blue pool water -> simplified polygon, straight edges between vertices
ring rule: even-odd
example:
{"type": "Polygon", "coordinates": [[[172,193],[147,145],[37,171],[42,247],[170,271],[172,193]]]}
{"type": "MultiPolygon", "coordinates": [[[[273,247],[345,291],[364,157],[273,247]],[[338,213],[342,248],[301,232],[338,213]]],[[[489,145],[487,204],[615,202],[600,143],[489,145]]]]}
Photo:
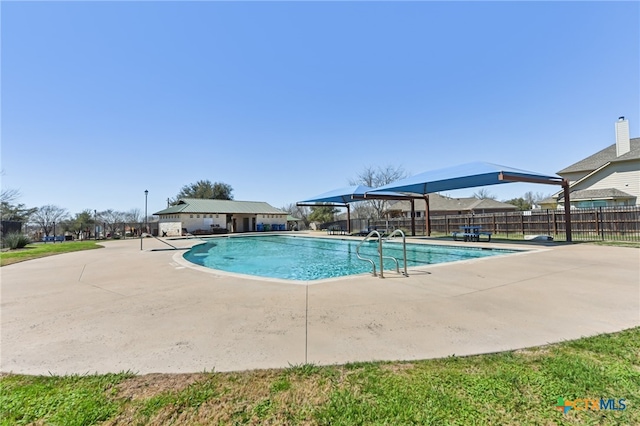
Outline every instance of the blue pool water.
{"type": "MultiPolygon", "coordinates": [[[[184,258],[190,262],[210,268],[231,272],[265,277],[306,281],[366,273],[372,273],[371,263],[357,259],[356,250],[359,240],[343,240],[320,238],[309,238],[285,235],[214,238],[203,244],[195,246],[184,254],[184,258]]],[[[512,250],[492,249],[483,249],[476,247],[457,247],[407,243],[407,266],[411,267],[493,256],[516,252],[512,250]]],[[[379,257],[377,253],[377,241],[368,241],[360,248],[360,255],[374,260],[379,271],[379,257]]],[[[385,242],[383,255],[398,258],[402,270],[402,243],[392,242],[385,242]]],[[[385,270],[395,270],[395,262],[385,259],[384,264],[385,270]]]]}

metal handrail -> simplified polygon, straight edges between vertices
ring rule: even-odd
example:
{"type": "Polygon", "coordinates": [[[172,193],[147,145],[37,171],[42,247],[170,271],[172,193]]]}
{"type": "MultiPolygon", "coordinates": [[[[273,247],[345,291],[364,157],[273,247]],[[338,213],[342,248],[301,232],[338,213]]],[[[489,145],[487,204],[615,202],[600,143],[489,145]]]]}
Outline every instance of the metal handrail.
{"type": "Polygon", "coordinates": [[[396,229],[388,236],[384,238],[382,236],[377,230],[370,231],[368,235],[364,238],[356,248],[356,254],[359,259],[370,262],[373,270],[373,276],[377,276],[375,262],[368,258],[362,257],[360,254],[360,247],[374,235],[378,237],[378,252],[380,259],[380,268],[379,277],[384,279],[384,268],[383,261],[385,258],[394,261],[396,265],[396,272],[405,276],[408,278],[406,248],[406,237],[403,231],[399,229],[396,229]],[[392,239],[397,234],[402,235],[403,257],[403,264],[404,270],[401,274],[399,267],[399,263],[398,259],[392,256],[383,256],[383,241],[392,239]]]}
{"type": "MultiPolygon", "coordinates": [[[[396,271],[399,275],[400,273],[399,267],[399,263],[398,261],[395,257],[389,256],[383,256],[382,253],[383,248],[382,243],[384,240],[384,238],[381,242],[379,249],[379,250],[381,254],[381,259],[384,258],[389,259],[395,262],[396,266],[396,271]]],[[[383,268],[382,262],[381,265],[381,272],[383,268]]]]}
{"type": "Polygon", "coordinates": [[[373,276],[377,276],[376,272],[376,268],[375,264],[371,259],[362,257],[359,252],[361,246],[365,242],[373,235],[377,235],[378,239],[378,252],[380,256],[380,260],[381,264],[380,269],[380,278],[384,278],[383,273],[383,266],[382,243],[382,238],[380,234],[377,230],[373,230],[364,238],[356,248],[356,253],[357,257],[361,260],[367,261],[371,263],[373,270],[373,276]]]}
{"type": "MultiPolygon", "coordinates": [[[[407,277],[408,277],[407,265],[406,246],[406,237],[404,232],[400,229],[395,229],[387,238],[386,236],[386,240],[389,240],[393,238],[396,234],[400,234],[402,236],[403,256],[404,270],[403,275],[407,277]]],[[[400,273],[399,271],[398,260],[395,258],[391,257],[396,263],[397,268],[397,272],[400,273]]]]}
{"type": "Polygon", "coordinates": [[[171,244],[161,239],[154,235],[150,235],[153,237],[163,243],[170,246],[171,247],[175,250],[178,250],[178,248],[171,244]]]}

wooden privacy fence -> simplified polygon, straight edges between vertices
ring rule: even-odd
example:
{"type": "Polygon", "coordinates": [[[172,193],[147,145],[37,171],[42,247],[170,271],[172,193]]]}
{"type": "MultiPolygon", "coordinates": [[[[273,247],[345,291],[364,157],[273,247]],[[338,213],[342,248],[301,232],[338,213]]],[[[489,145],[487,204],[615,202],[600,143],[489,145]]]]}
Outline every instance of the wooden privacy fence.
{"type": "MultiPolygon", "coordinates": [[[[562,239],[566,238],[564,210],[541,210],[535,211],[476,214],[433,216],[430,219],[432,233],[449,234],[459,230],[461,226],[470,225],[479,225],[486,231],[505,236],[522,237],[526,235],[548,235],[562,239]]],[[[615,240],[640,241],[640,206],[631,206],[629,207],[603,207],[591,209],[575,209],[571,210],[572,234],[574,240],[615,240]]],[[[375,227],[379,229],[400,228],[410,232],[411,226],[411,219],[372,220],[352,219],[351,230],[367,229],[375,227]]],[[[426,235],[426,230],[425,218],[416,218],[416,235],[426,235]]]]}

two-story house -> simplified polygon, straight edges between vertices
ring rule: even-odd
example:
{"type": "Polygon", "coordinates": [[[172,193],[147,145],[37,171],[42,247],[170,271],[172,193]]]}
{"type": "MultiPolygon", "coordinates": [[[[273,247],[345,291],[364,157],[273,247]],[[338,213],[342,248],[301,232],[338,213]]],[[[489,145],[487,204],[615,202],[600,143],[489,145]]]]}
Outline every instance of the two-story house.
{"type": "MultiPolygon", "coordinates": [[[[640,205],[640,138],[629,138],[629,122],[621,116],[615,125],[616,142],[600,151],[569,166],[556,173],[570,182],[570,197],[571,207],[582,208],[617,206],[631,206],[640,205]]],[[[559,192],[550,198],[543,200],[540,204],[543,209],[563,208],[564,204],[563,192],[559,192]]]]}

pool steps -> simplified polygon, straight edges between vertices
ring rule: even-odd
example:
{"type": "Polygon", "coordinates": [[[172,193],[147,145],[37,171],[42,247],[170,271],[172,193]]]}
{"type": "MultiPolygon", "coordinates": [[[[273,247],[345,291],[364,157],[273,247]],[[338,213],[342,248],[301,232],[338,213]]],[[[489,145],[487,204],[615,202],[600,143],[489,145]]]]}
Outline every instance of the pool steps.
{"type": "Polygon", "coordinates": [[[396,272],[405,276],[408,277],[406,256],[406,238],[404,233],[401,229],[396,229],[388,236],[384,238],[381,235],[377,230],[372,230],[360,243],[356,248],[356,255],[361,260],[370,262],[372,266],[373,276],[379,276],[379,278],[384,278],[383,265],[383,259],[390,259],[394,261],[396,265],[396,272]],[[384,256],[383,251],[383,242],[391,239],[397,235],[402,235],[403,255],[404,271],[400,273],[399,263],[397,258],[390,256],[384,256]],[[379,274],[376,274],[376,266],[374,261],[368,258],[362,257],[359,252],[361,246],[373,236],[377,236],[378,242],[378,253],[380,257],[380,269],[379,274]]]}

